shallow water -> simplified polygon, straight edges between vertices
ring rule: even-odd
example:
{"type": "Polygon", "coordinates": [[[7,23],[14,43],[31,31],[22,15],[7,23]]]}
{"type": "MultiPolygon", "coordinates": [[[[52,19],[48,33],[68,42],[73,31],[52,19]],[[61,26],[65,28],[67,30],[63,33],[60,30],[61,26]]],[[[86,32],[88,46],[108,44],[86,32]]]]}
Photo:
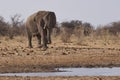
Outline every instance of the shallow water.
{"type": "Polygon", "coordinates": [[[2,74],[1,72],[0,76],[39,76],[43,77],[54,76],[120,76],[120,67],[116,67],[112,68],[57,68],[55,69],[59,70],[63,72],[42,72],[28,73],[6,73],[2,74]]]}

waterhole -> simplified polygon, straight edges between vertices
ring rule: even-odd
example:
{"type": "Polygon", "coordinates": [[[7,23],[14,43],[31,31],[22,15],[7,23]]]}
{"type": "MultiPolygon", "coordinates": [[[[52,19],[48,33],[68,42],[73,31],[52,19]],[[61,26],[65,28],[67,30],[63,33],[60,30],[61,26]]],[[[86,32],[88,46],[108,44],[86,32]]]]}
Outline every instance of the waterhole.
{"type": "Polygon", "coordinates": [[[60,71],[58,72],[39,72],[25,73],[0,73],[0,76],[38,76],[42,77],[55,76],[120,76],[120,67],[115,67],[111,68],[57,68],[55,69],[60,71]]]}

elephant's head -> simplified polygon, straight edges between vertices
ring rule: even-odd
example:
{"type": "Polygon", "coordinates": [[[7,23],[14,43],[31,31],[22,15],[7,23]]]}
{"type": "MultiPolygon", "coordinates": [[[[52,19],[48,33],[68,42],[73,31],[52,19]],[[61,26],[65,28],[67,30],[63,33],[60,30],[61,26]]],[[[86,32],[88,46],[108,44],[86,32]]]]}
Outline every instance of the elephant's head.
{"type": "Polygon", "coordinates": [[[43,19],[43,15],[45,14],[45,11],[40,11],[38,12],[37,12],[34,18],[34,22],[38,25],[44,27],[45,23],[43,19]]]}
{"type": "Polygon", "coordinates": [[[54,28],[56,24],[56,17],[54,12],[46,11],[48,12],[43,13],[43,19],[45,23],[45,26],[43,27],[48,28],[54,28]]]}

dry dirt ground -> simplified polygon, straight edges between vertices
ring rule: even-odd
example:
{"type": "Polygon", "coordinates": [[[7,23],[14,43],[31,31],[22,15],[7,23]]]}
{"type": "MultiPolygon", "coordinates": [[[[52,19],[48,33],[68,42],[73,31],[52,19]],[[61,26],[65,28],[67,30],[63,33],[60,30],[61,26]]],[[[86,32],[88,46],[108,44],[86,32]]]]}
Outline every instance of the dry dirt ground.
{"type": "Polygon", "coordinates": [[[91,77],[87,77],[83,76],[85,77],[0,77],[0,80],[120,80],[120,77],[118,76],[111,77],[110,75],[109,77],[107,76],[108,77],[102,76],[97,76],[91,77]]]}
{"type": "MultiPolygon", "coordinates": [[[[69,43],[63,43],[58,37],[57,39],[55,38],[54,37],[53,42],[51,45],[47,45],[50,47],[45,51],[40,50],[42,49],[37,48],[37,41],[35,37],[33,40],[33,47],[35,47],[31,49],[27,48],[27,39],[24,37],[17,37],[12,40],[11,40],[6,37],[1,37],[0,40],[0,73],[11,72],[26,72],[51,71],[55,71],[54,68],[57,67],[107,67],[120,66],[120,43],[119,39],[111,40],[113,41],[109,40],[108,42],[105,42],[105,40],[99,40],[101,39],[96,40],[88,39],[83,40],[82,43],[78,44],[74,39],[69,43]]],[[[0,77],[0,80],[120,80],[120,77],[118,76],[102,76],[84,77],[86,76],[79,77],[75,76],[77,77],[19,77],[15,76],[13,77],[0,77]]]]}
{"type": "Polygon", "coordinates": [[[114,41],[105,42],[101,40],[97,40],[95,41],[88,39],[84,40],[82,44],[77,44],[74,40],[69,43],[64,43],[58,38],[54,38],[52,44],[48,45],[50,47],[45,51],[43,51],[39,48],[37,48],[37,41],[35,37],[33,40],[33,47],[35,47],[30,49],[28,48],[27,47],[27,38],[25,37],[16,37],[12,40],[11,40],[6,37],[1,37],[0,40],[0,73],[9,72],[25,72],[50,71],[54,71],[54,68],[57,67],[107,67],[120,66],[120,43],[119,39],[114,41]]]}

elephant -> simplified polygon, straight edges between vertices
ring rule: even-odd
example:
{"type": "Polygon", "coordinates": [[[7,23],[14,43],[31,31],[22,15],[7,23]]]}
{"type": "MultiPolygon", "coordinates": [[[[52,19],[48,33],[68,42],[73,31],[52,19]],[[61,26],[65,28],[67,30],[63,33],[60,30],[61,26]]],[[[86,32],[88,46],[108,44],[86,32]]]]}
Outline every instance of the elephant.
{"type": "Polygon", "coordinates": [[[44,51],[45,50],[48,48],[47,45],[48,44],[52,43],[51,42],[51,33],[53,28],[55,27],[56,23],[56,16],[54,12],[48,11],[39,11],[35,13],[28,17],[25,24],[26,29],[28,38],[28,47],[31,48],[32,48],[32,36],[37,36],[38,42],[38,47],[41,48],[43,47],[44,51]],[[42,41],[43,44],[41,46],[41,39],[42,41]]]}
{"type": "Polygon", "coordinates": [[[39,20],[40,18],[39,17],[43,16],[43,18],[42,18],[44,22],[44,29],[46,33],[47,37],[47,43],[50,44],[51,44],[51,33],[53,28],[55,28],[56,22],[56,16],[54,12],[46,11],[39,11],[36,17],[36,20],[39,21],[41,20],[39,20]]]}

